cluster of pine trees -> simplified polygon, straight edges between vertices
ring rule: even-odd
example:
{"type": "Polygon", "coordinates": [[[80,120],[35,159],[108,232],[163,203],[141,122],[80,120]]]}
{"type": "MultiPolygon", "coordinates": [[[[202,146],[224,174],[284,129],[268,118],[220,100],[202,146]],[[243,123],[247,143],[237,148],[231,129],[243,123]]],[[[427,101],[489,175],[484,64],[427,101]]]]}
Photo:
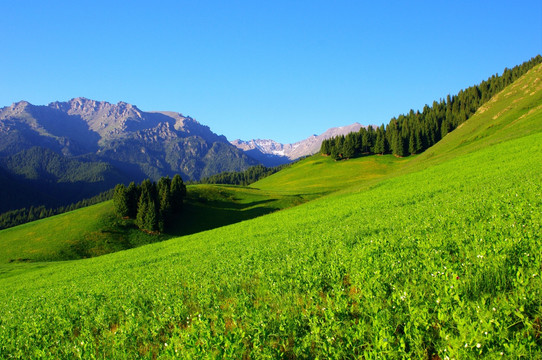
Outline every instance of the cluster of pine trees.
{"type": "Polygon", "coordinates": [[[89,199],[84,199],[72,204],[55,208],[48,208],[42,205],[34,207],[35,206],[30,206],[30,208],[25,208],[13,210],[0,214],[0,229],[4,229],[37,220],[56,215],[71,211],[99,203],[104,201],[109,200],[113,197],[113,189],[103,192],[89,199]]]}
{"type": "Polygon", "coordinates": [[[457,95],[447,97],[439,102],[434,101],[430,108],[427,104],[421,112],[412,110],[407,114],[392,118],[387,126],[361,128],[359,132],[343,135],[323,141],[321,147],[321,154],[330,156],[336,160],[350,158],[362,155],[381,154],[391,153],[399,157],[420,153],[435,144],[449,132],[453,130],[475,113],[479,107],[485,103],[492,97],[542,61],[542,56],[538,55],[530,60],[511,69],[505,69],[501,75],[495,75],[479,84],[460,91],[457,95]]]}
{"type": "Polygon", "coordinates": [[[242,172],[223,172],[200,180],[199,183],[206,184],[225,184],[246,186],[273,174],[290,165],[289,163],[274,167],[267,167],[260,165],[253,166],[242,172]]]}
{"type": "Polygon", "coordinates": [[[113,200],[116,214],[123,218],[130,218],[136,220],[136,225],[141,229],[150,232],[163,232],[169,225],[173,214],[178,213],[182,210],[183,199],[186,197],[186,187],[180,175],[175,175],[172,180],[168,177],[163,177],[159,179],[158,183],[152,182],[148,179],[144,180],[139,186],[132,181],[127,188],[124,184],[118,184],[114,190],[113,200]]]}

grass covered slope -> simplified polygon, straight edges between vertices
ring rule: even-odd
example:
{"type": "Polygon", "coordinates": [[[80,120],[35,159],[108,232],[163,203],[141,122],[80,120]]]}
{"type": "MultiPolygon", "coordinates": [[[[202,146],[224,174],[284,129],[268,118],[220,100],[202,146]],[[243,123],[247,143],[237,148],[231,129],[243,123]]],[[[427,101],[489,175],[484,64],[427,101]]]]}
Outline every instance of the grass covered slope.
{"type": "Polygon", "coordinates": [[[296,163],[289,167],[282,170],[251,185],[251,187],[279,193],[301,195],[307,198],[315,198],[354,185],[364,184],[368,182],[377,181],[388,175],[392,175],[400,168],[409,162],[412,158],[397,158],[392,155],[363,157],[341,161],[336,161],[328,157],[324,157],[319,154],[307,158],[296,163]]]}
{"type": "Polygon", "coordinates": [[[429,167],[455,157],[505,141],[522,137],[542,130],[542,66],[538,65],[532,69],[518,80],[496,95],[480,108],[478,112],[452,132],[447,135],[430,149],[418,156],[412,163],[414,169],[429,167]]]}
{"type": "Polygon", "coordinates": [[[271,212],[296,205],[306,200],[299,196],[282,195],[250,188],[224,185],[189,185],[183,213],[176,217],[174,224],[165,234],[151,235],[137,229],[133,220],[122,220],[114,214],[113,202],[109,201],[70,212],[0,231],[0,273],[9,270],[4,264],[12,262],[25,262],[71,260],[98,256],[176,237],[216,228],[267,214],[271,212]]]}
{"type": "Polygon", "coordinates": [[[3,353],[22,357],[39,356],[63,357],[100,355],[110,358],[182,354],[183,358],[227,357],[276,358],[281,357],[322,358],[383,357],[427,357],[432,354],[467,358],[483,354],[534,357],[540,356],[540,322],[542,317],[541,246],[542,173],[533,165],[542,163],[542,133],[487,148],[423,171],[392,179],[366,192],[331,196],[285,211],[211,231],[88,260],[53,264],[42,270],[0,280],[0,335],[3,353]]]}
{"type": "MultiPolygon", "coordinates": [[[[434,154],[420,155],[399,169],[401,176],[389,177],[368,189],[360,185],[292,208],[233,225],[92,259],[50,264],[44,268],[0,279],[0,351],[3,357],[96,358],[172,357],[191,358],[443,358],[542,358],[542,252],[542,148],[541,113],[538,109],[526,116],[512,120],[519,131],[509,138],[506,130],[477,138],[461,146],[452,145],[454,131],[445,138],[451,145],[430,149],[434,154]],[[434,164],[425,166],[422,156],[434,164]]],[[[519,105],[536,109],[540,104],[535,91],[530,103],[510,102],[505,97],[491,106],[475,121],[498,124],[491,114],[495,107],[511,105],[507,112],[518,111],[519,105]]],[[[522,86],[531,84],[525,76],[522,86]]]]}
{"type": "Polygon", "coordinates": [[[113,213],[112,201],[107,201],[102,203],[85,208],[17,226],[0,231],[0,265],[12,261],[66,260],[76,255],[76,249],[71,246],[86,240],[96,242],[96,248],[100,238],[111,237],[109,228],[113,223],[115,217],[113,213]]]}

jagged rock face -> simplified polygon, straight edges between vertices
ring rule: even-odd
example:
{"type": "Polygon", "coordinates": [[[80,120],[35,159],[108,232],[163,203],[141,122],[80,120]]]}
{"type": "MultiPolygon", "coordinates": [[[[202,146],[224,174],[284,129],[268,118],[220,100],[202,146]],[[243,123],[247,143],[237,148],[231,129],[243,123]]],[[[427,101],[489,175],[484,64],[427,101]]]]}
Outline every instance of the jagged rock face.
{"type": "Polygon", "coordinates": [[[89,129],[98,133],[103,137],[111,136],[124,132],[138,130],[139,126],[144,120],[142,113],[136,106],[122,102],[115,105],[110,103],[91,100],[83,98],[76,98],[66,102],[54,102],[48,105],[50,108],[58,110],[72,116],[78,116],[88,124],[89,129]]]}
{"type": "Polygon", "coordinates": [[[228,143],[227,139],[214,133],[206,126],[199,124],[196,120],[174,112],[145,112],[130,104],[123,102],[115,104],[83,98],[76,98],[66,102],[53,102],[46,106],[36,106],[24,101],[0,109],[0,156],[7,156],[35,146],[46,148],[67,156],[83,156],[113,163],[117,167],[128,173],[135,179],[150,177],[154,179],[163,176],[179,173],[186,179],[198,179],[202,176],[208,176],[218,172],[218,168],[225,168],[229,171],[240,171],[258,163],[228,143]],[[222,164],[214,167],[207,165],[211,163],[217,164],[210,149],[216,149],[215,143],[225,144],[220,155],[222,164]]]}
{"type": "Polygon", "coordinates": [[[275,164],[277,162],[282,163],[297,159],[301,157],[317,153],[320,149],[323,140],[340,135],[345,135],[351,132],[359,131],[362,126],[358,122],[350,125],[341,127],[337,127],[329,129],[321,135],[313,135],[304,140],[291,144],[282,144],[272,140],[264,140],[258,139],[246,141],[237,139],[230,143],[255,158],[266,164],[266,162],[275,164]]]}

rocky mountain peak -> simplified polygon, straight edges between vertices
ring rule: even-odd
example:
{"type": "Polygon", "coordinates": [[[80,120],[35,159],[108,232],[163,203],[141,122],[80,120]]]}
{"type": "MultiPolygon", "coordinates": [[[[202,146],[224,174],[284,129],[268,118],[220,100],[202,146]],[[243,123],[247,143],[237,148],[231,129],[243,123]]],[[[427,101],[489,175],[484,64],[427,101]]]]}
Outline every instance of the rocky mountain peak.
{"type": "Polygon", "coordinates": [[[6,108],[4,108],[5,112],[7,112],[13,114],[19,114],[25,111],[31,104],[28,102],[23,100],[12,104],[12,105],[6,108]]]}
{"type": "Polygon", "coordinates": [[[98,101],[89,99],[82,97],[77,98],[74,98],[66,102],[54,102],[49,104],[49,107],[63,111],[71,115],[79,115],[86,119],[96,118],[96,114],[101,117],[125,118],[133,116],[137,118],[141,118],[141,111],[134,105],[123,102],[119,102],[115,105],[105,101],[98,101]]]}

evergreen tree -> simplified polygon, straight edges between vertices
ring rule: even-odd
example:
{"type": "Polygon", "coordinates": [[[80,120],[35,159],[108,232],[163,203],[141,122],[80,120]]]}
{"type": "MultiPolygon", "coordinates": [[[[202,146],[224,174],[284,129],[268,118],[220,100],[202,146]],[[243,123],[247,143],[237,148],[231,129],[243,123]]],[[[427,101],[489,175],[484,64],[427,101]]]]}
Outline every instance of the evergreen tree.
{"type": "Polygon", "coordinates": [[[146,219],[148,212],[149,203],[142,196],[138,204],[138,209],[136,219],[136,225],[141,229],[145,229],[146,225],[146,219]]]}
{"type": "Polygon", "coordinates": [[[183,200],[186,195],[186,188],[180,175],[176,174],[173,178],[171,182],[171,189],[170,187],[171,199],[172,211],[175,213],[182,211],[183,200]]]}
{"type": "Polygon", "coordinates": [[[113,201],[115,209],[115,213],[122,218],[129,216],[129,200],[127,191],[126,187],[122,184],[117,184],[114,190],[113,201]]]}
{"type": "Polygon", "coordinates": [[[145,223],[144,229],[150,231],[150,232],[154,232],[159,230],[159,209],[157,204],[155,200],[151,198],[151,200],[148,204],[148,210],[144,219],[144,223],[145,223]]]}
{"type": "Polygon", "coordinates": [[[367,131],[367,148],[368,148],[367,152],[371,153],[375,153],[374,150],[374,148],[376,140],[376,130],[372,127],[374,126],[368,126],[367,131]]]}
{"type": "Polygon", "coordinates": [[[332,150],[331,156],[334,160],[338,160],[342,158],[343,156],[343,148],[344,142],[345,140],[344,135],[341,135],[335,138],[335,140],[334,148],[332,150]]]}
{"type": "Polygon", "coordinates": [[[414,153],[416,154],[422,152],[423,150],[423,138],[421,130],[417,129],[417,130],[415,133],[415,149],[414,153]]]}
{"type": "Polygon", "coordinates": [[[348,159],[354,157],[356,151],[355,147],[355,143],[353,135],[355,133],[349,133],[345,138],[342,149],[342,157],[348,159]]]}
{"type": "Polygon", "coordinates": [[[369,135],[368,130],[362,127],[360,130],[361,138],[361,146],[360,153],[362,154],[366,154],[370,152],[369,137],[369,135]]]}
{"type": "Polygon", "coordinates": [[[158,184],[159,206],[159,213],[158,226],[160,231],[164,232],[168,225],[171,219],[172,208],[171,189],[171,181],[168,177],[164,177],[159,180],[158,184]]]}
{"type": "Polygon", "coordinates": [[[147,179],[141,183],[141,193],[138,204],[138,209],[136,219],[136,223],[140,229],[153,232],[158,230],[159,218],[159,204],[156,184],[147,179]]]}
{"type": "Polygon", "coordinates": [[[140,189],[136,186],[134,182],[131,182],[128,187],[127,189],[128,205],[128,215],[131,219],[136,218],[138,210],[138,203],[140,195],[140,189]]]}
{"type": "Polygon", "coordinates": [[[393,154],[400,157],[404,157],[405,156],[404,141],[400,133],[399,132],[395,132],[393,139],[393,154]]]}
{"type": "Polygon", "coordinates": [[[376,135],[376,141],[373,150],[375,154],[381,154],[381,155],[385,153],[385,135],[381,128],[377,128],[376,135]]]}
{"type": "Polygon", "coordinates": [[[357,156],[361,154],[362,144],[362,136],[360,132],[353,132],[350,134],[352,137],[353,146],[354,150],[354,154],[351,157],[357,156]]]}
{"type": "Polygon", "coordinates": [[[409,141],[408,150],[409,154],[415,154],[416,152],[416,140],[414,132],[411,131],[409,137],[409,141]]]}
{"type": "Polygon", "coordinates": [[[321,154],[326,155],[330,155],[330,141],[328,140],[323,140],[321,147],[321,151],[320,149],[321,154]]]}

